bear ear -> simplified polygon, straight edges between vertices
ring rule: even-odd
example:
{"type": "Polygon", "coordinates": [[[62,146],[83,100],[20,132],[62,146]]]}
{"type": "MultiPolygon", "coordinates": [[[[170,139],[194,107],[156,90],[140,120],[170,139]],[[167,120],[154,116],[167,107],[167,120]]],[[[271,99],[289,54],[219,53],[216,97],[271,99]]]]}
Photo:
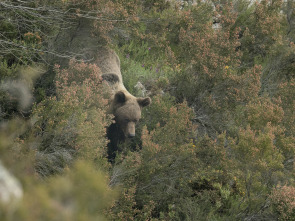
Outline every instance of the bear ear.
{"type": "Polygon", "coordinates": [[[120,104],[125,103],[126,99],[126,98],[125,94],[121,91],[120,91],[116,93],[114,99],[116,103],[122,103],[120,104]]]}
{"type": "Polygon", "coordinates": [[[137,98],[137,101],[140,106],[143,107],[147,106],[151,104],[151,100],[148,96],[147,98],[137,98]]]}

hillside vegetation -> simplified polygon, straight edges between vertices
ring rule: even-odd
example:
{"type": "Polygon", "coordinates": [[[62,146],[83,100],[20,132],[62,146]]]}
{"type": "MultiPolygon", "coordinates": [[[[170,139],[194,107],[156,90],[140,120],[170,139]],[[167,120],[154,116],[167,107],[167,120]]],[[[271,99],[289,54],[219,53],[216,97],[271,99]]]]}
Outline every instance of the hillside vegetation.
{"type": "Polygon", "coordinates": [[[236,0],[181,1],[165,0],[31,0],[27,1],[1,0],[0,5],[0,161],[20,181],[23,191],[22,199],[8,203],[0,202],[0,220],[8,221],[97,220],[289,220],[295,220],[295,187],[294,183],[295,123],[295,2],[291,0],[262,0],[258,1],[236,0]],[[136,137],[120,144],[115,159],[108,160],[108,141],[106,131],[113,121],[111,115],[107,114],[109,91],[101,79],[99,65],[91,62],[96,47],[107,46],[115,50],[120,58],[124,85],[135,97],[150,96],[153,104],[143,110],[143,116],[137,126],[136,137]]]}

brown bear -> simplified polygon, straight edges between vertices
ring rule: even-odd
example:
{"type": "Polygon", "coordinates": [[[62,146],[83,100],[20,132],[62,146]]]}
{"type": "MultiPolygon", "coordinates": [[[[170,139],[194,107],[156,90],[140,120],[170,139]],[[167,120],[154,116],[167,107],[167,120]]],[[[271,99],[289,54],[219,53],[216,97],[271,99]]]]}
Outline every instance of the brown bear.
{"type": "MultiPolygon", "coordinates": [[[[125,138],[131,138],[135,136],[135,126],[141,117],[141,111],[143,107],[147,106],[151,103],[151,99],[149,97],[143,98],[138,98],[130,94],[124,86],[122,77],[120,69],[120,62],[119,58],[116,53],[112,50],[104,47],[99,49],[96,57],[94,63],[98,65],[101,70],[102,74],[102,78],[106,81],[111,89],[111,100],[110,111],[115,117],[116,126],[122,133],[125,138]]],[[[113,134],[113,136],[119,136],[119,134],[113,134]]]]}

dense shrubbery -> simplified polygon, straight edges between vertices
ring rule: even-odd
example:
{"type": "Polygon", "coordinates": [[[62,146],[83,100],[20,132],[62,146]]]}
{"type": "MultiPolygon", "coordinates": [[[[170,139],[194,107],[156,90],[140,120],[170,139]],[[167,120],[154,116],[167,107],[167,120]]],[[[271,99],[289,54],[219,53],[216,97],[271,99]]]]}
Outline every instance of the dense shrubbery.
{"type": "Polygon", "coordinates": [[[94,161],[100,164],[101,169],[107,169],[106,154],[106,146],[107,142],[106,133],[106,127],[110,125],[111,121],[111,117],[106,114],[109,101],[103,97],[109,92],[103,86],[99,69],[96,65],[92,65],[70,61],[69,68],[61,70],[57,65],[56,70],[57,74],[56,79],[56,89],[57,97],[50,97],[39,103],[34,109],[32,114],[35,119],[34,126],[32,132],[36,139],[41,141],[38,147],[37,162],[36,169],[39,174],[46,176],[56,172],[61,172],[62,169],[71,162],[73,157],[78,154],[79,158],[83,158],[94,161]]]}
{"type": "Polygon", "coordinates": [[[295,56],[294,35],[295,26],[294,1],[266,0],[253,3],[243,0],[213,1],[95,1],[51,1],[47,3],[35,0],[29,4],[4,1],[0,15],[5,18],[0,25],[1,35],[0,70],[1,90],[0,95],[1,115],[0,148],[1,160],[22,182],[24,190],[23,202],[12,210],[1,207],[0,218],[5,220],[101,220],[245,220],[295,220],[294,214],[295,94],[294,60],[295,56]],[[107,115],[107,89],[100,79],[100,70],[96,65],[74,60],[65,65],[65,59],[72,57],[85,58],[77,49],[94,43],[101,46],[107,43],[117,51],[121,59],[121,66],[125,87],[136,96],[152,96],[153,104],[143,111],[143,117],[138,126],[137,137],[121,145],[114,161],[110,164],[107,159],[107,148],[106,129],[111,123],[111,116],[107,115]],[[26,110],[24,119],[18,121],[25,111],[19,105],[20,100],[5,88],[6,81],[14,85],[19,81],[29,91],[35,95],[35,104],[31,111],[26,110]],[[83,35],[76,39],[73,30],[79,30],[79,23],[91,28],[84,43],[83,35]],[[40,72],[39,65],[48,71],[32,86],[40,72]],[[51,65],[60,62],[61,67],[51,65]]]}
{"type": "Polygon", "coordinates": [[[282,220],[293,220],[294,218],[294,211],[295,213],[294,206],[295,197],[294,192],[294,187],[290,186],[280,186],[273,190],[273,191],[271,194],[271,200],[274,207],[276,211],[280,216],[282,220]]]}

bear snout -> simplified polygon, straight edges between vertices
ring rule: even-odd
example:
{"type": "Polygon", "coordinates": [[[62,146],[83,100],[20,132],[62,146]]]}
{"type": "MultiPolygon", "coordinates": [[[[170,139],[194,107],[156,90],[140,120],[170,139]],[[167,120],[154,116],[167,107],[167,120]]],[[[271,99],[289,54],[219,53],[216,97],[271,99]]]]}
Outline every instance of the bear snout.
{"type": "Polygon", "coordinates": [[[127,127],[127,132],[126,130],[127,133],[126,134],[128,138],[132,138],[135,137],[135,123],[133,122],[128,122],[127,127]]]}
{"type": "Polygon", "coordinates": [[[135,134],[130,134],[129,133],[128,138],[132,138],[135,137],[135,134]]]}

